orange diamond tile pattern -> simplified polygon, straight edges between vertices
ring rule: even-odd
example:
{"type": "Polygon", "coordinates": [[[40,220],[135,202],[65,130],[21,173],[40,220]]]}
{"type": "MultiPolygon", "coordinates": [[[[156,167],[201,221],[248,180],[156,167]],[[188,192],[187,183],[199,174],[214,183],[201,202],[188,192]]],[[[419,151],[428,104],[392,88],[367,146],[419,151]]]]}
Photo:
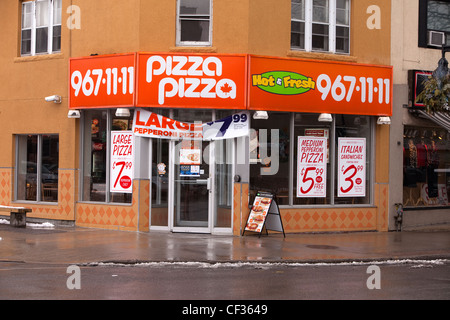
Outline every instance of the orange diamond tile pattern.
{"type": "MultiPolygon", "coordinates": [[[[382,231],[387,230],[388,204],[388,186],[385,184],[376,185],[375,200],[375,206],[357,208],[353,207],[347,208],[310,208],[306,209],[298,208],[284,208],[280,210],[285,231],[293,233],[300,232],[353,231],[360,231],[377,230],[382,231]]],[[[234,189],[234,224],[233,233],[238,234],[242,231],[249,213],[248,206],[248,184],[235,184],[234,189]],[[241,191],[246,187],[246,192],[241,191]]]]}
{"type": "Polygon", "coordinates": [[[110,229],[114,229],[132,231],[148,231],[149,225],[149,215],[148,213],[150,200],[149,197],[149,180],[133,180],[133,198],[131,205],[98,204],[84,203],[78,203],[76,209],[76,224],[81,226],[110,229]]]}
{"type": "MultiPolygon", "coordinates": [[[[135,231],[139,230],[148,231],[149,225],[149,180],[137,180],[133,181],[133,199],[131,205],[94,204],[88,203],[77,203],[76,188],[75,170],[61,169],[58,176],[58,202],[54,204],[28,204],[26,205],[34,210],[28,215],[31,217],[47,219],[75,221],[76,225],[82,226],[135,231]]],[[[13,169],[4,168],[0,170],[0,205],[12,205],[11,199],[13,192],[13,169]]]]}
{"type": "MultiPolygon", "coordinates": [[[[37,204],[28,204],[26,205],[34,210],[27,216],[37,218],[61,220],[74,220],[75,175],[74,170],[60,170],[58,176],[58,203],[49,205],[37,204]]],[[[13,192],[13,187],[12,183],[14,169],[0,169],[0,204],[5,205],[12,205],[11,200],[13,192]]]]}

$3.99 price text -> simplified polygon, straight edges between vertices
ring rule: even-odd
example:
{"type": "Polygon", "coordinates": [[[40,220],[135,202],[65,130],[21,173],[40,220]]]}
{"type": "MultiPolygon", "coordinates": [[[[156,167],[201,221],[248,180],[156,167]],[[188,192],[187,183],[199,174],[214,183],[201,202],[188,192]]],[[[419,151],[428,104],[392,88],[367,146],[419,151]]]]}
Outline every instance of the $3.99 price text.
{"type": "Polygon", "coordinates": [[[356,165],[351,165],[347,167],[343,166],[342,165],[341,171],[343,175],[344,179],[348,186],[345,189],[342,185],[339,190],[343,193],[347,193],[353,189],[355,185],[361,185],[363,181],[359,176],[355,179],[354,179],[358,172],[362,172],[364,170],[364,166],[362,165],[354,166],[356,165]]]}

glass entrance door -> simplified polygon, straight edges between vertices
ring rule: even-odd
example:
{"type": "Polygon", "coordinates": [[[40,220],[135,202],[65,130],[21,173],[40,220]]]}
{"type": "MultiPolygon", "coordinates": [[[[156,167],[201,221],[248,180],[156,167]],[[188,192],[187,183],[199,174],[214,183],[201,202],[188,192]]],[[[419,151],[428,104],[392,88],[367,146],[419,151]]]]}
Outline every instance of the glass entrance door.
{"type": "Polygon", "coordinates": [[[176,157],[174,165],[173,183],[174,187],[174,211],[173,230],[184,232],[202,232],[209,233],[211,229],[210,205],[212,196],[211,188],[212,184],[212,179],[210,175],[210,142],[198,140],[184,140],[176,144],[174,155],[176,157]]]}

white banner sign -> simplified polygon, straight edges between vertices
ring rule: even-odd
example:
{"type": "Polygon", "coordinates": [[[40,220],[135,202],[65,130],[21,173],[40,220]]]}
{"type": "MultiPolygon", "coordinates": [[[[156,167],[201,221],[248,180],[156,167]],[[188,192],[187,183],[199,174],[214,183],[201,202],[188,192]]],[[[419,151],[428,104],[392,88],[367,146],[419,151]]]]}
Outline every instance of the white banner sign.
{"type": "Polygon", "coordinates": [[[111,159],[110,182],[110,192],[132,193],[132,182],[134,175],[134,137],[132,131],[111,131],[111,159]]]}
{"type": "Polygon", "coordinates": [[[207,123],[203,125],[203,135],[205,140],[211,140],[226,139],[245,136],[249,134],[249,118],[247,112],[243,112],[234,114],[222,119],[207,123]]]}
{"type": "Polygon", "coordinates": [[[338,197],[364,197],[366,189],[366,138],[338,138],[338,197]]]}
{"type": "Polygon", "coordinates": [[[298,136],[298,143],[297,176],[297,197],[326,197],[326,185],[327,147],[327,138],[323,137],[314,137],[298,136]]]}
{"type": "Polygon", "coordinates": [[[133,124],[133,135],[152,138],[177,139],[194,139],[211,140],[226,139],[249,135],[249,119],[247,111],[231,115],[226,118],[207,123],[186,123],[174,120],[152,112],[142,109],[137,109],[134,115],[133,124]]]}

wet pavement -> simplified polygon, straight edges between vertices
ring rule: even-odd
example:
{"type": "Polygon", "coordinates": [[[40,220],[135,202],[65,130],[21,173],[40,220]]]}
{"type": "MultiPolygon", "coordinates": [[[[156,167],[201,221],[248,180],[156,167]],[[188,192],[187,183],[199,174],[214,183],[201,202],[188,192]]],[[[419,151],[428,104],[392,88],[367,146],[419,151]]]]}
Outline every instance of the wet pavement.
{"type": "Polygon", "coordinates": [[[261,262],[324,262],[369,261],[407,259],[450,259],[450,228],[431,231],[371,232],[297,234],[286,234],[285,238],[280,233],[272,233],[259,237],[249,233],[242,237],[198,234],[186,234],[155,231],[149,232],[132,232],[75,227],[34,228],[29,227],[22,229],[13,227],[8,224],[0,224],[0,262],[13,262],[67,264],[79,264],[101,262],[111,262],[124,263],[169,261],[170,262],[240,262],[244,261],[261,262]]]}

